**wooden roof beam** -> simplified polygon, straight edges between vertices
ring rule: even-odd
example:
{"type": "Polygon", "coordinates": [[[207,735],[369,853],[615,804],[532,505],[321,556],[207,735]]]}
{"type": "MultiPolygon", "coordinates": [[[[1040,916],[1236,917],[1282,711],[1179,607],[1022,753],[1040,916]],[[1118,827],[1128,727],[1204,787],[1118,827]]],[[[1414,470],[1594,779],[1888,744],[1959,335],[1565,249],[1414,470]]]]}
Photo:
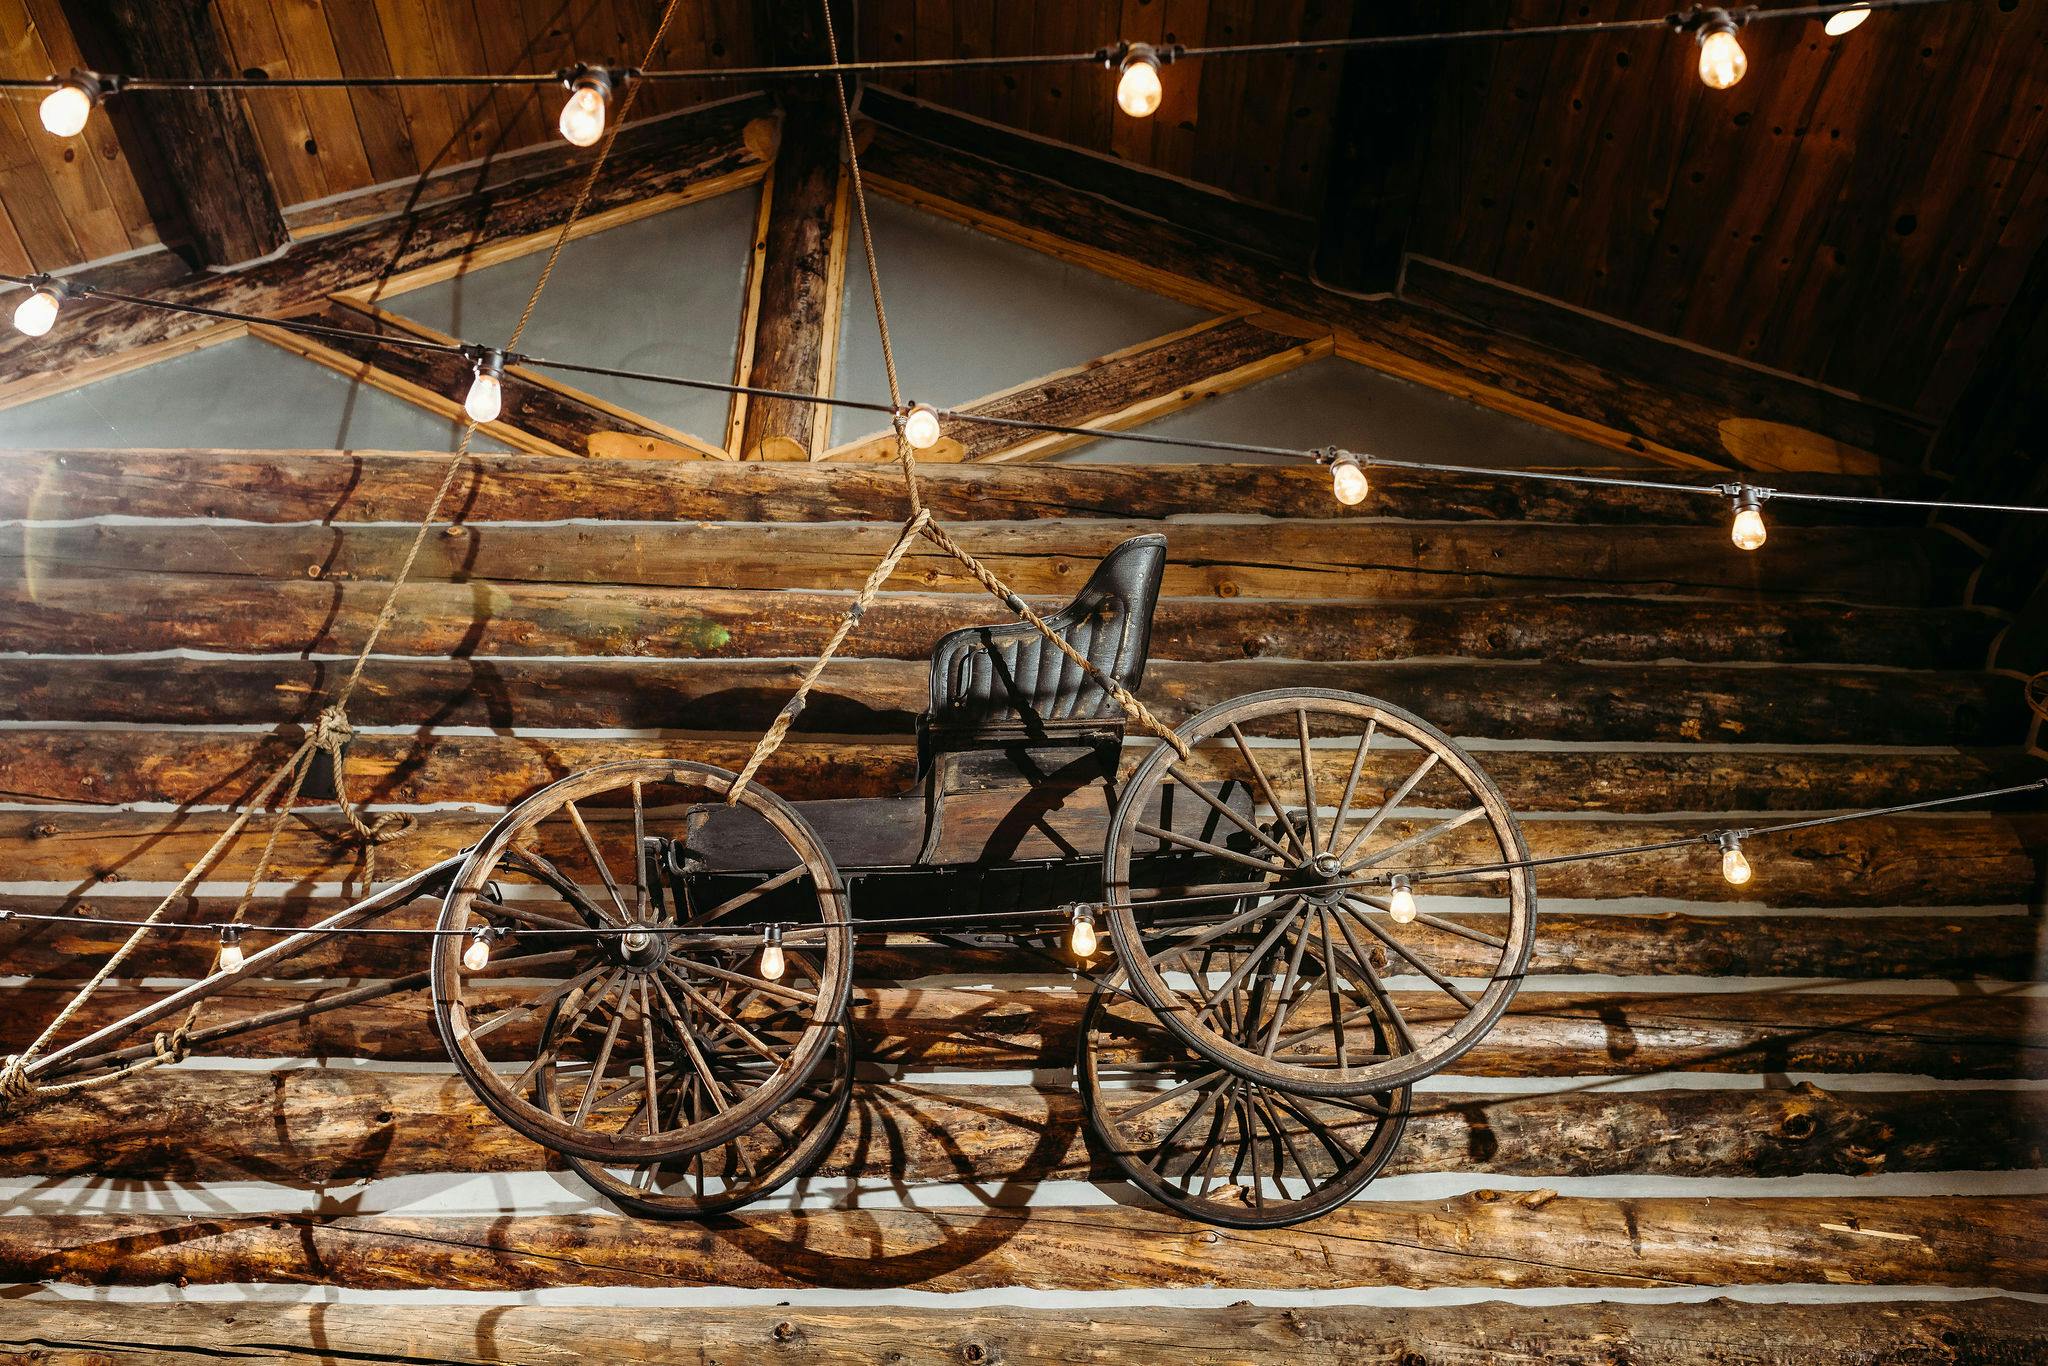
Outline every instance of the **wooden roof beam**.
{"type": "MultiPolygon", "coordinates": [[[[115,98],[105,107],[160,235],[166,243],[185,243],[196,266],[226,266],[259,259],[284,248],[289,238],[280,203],[241,98],[232,91],[156,92],[135,99],[115,98]]],[[[62,7],[86,59],[97,69],[176,77],[224,76],[235,74],[208,2],[200,0],[63,0],[62,7]]]]}

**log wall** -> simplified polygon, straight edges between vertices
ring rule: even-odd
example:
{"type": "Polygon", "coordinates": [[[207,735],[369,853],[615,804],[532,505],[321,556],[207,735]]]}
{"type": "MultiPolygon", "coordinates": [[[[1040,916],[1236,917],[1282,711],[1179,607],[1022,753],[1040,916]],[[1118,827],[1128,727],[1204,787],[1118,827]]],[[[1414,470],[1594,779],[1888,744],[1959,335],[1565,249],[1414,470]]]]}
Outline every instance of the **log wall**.
{"type": "MultiPolygon", "coordinates": [[[[1023,953],[880,942],[862,955],[854,1017],[867,1072],[846,1130],[805,1194],[706,1228],[621,1221],[478,1105],[445,1064],[420,993],[333,1011],[0,1127],[0,1280],[47,1287],[0,1304],[0,1351],[77,1362],[149,1341],[273,1353],[287,1340],[389,1358],[545,1359],[579,1333],[635,1360],[692,1333],[710,1359],[1135,1359],[1222,1342],[1293,1360],[2029,1361],[2048,1339],[2027,1296],[2048,1293],[2048,1040],[2036,978],[2048,812],[2010,803],[1817,831],[1755,850],[1759,875],[1738,903],[1709,858],[1691,853],[1549,870],[1533,975],[1494,1037],[1431,1087],[1388,1176],[1336,1216],[1277,1234],[1190,1225],[1118,1186],[1089,1146],[1068,1070],[1085,986],[1023,953]],[[374,1304],[149,1304],[171,1285],[198,1299],[466,1290],[475,1301],[401,1318],[374,1304]],[[909,1306],[912,1296],[995,1291],[1009,1308],[909,1306]],[[644,1314],[587,1307],[628,1290],[644,1314]]],[[[1314,469],[1015,465],[934,470],[930,504],[1042,605],[1058,602],[1121,535],[1164,529],[1171,559],[1145,698],[1172,717],[1240,692],[1298,681],[1385,694],[1472,740],[1544,853],[1707,828],[1731,812],[1807,813],[1923,797],[2032,777],[2019,682],[1983,669],[2006,619],[1967,604],[1971,552],[1919,526],[1773,503],[1771,542],[1753,557],[1728,546],[1719,508],[1658,493],[1380,479],[1367,506],[1340,509],[1314,469]]],[[[373,614],[443,458],[400,454],[0,452],[0,905],[132,915],[175,879],[318,710],[373,614]]],[[[739,763],[902,512],[890,469],[504,456],[472,459],[459,484],[460,532],[437,533],[357,699],[353,782],[415,823],[379,856],[386,876],[458,849],[522,792],[585,763],[640,753],[739,763]]],[[[926,651],[943,630],[1004,615],[940,561],[913,555],[765,778],[788,797],[884,795],[909,780],[926,651]]],[[[18,1049],[114,941],[112,931],[8,923],[0,1048],[18,1049]]],[[[415,971],[409,943],[330,943],[278,981],[248,981],[209,1011],[261,1010],[415,971]]],[[[352,872],[333,810],[312,808],[285,833],[269,915],[298,922],[333,905],[352,872]]],[[[167,945],[102,990],[80,1022],[98,1023],[204,968],[209,944],[167,945]]],[[[254,850],[244,849],[179,914],[217,919],[254,850]]]]}

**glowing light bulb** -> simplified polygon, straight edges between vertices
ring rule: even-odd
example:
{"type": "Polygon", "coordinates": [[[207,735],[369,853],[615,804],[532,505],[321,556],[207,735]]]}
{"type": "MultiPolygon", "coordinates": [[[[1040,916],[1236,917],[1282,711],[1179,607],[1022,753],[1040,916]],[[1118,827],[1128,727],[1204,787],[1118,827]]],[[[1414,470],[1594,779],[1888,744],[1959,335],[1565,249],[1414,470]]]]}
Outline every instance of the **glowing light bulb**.
{"type": "Polygon", "coordinates": [[[245,966],[246,956],[239,942],[239,931],[232,928],[222,929],[218,957],[219,970],[223,972],[238,972],[245,966]]]}
{"type": "Polygon", "coordinates": [[[1730,88],[1742,79],[1747,69],[1747,59],[1736,36],[1736,23],[1724,13],[1712,19],[1701,29],[1699,37],[1699,75],[1708,87],[1719,90],[1730,88]]]}
{"type": "Polygon", "coordinates": [[[73,78],[56,87],[41,102],[39,111],[42,124],[49,133],[58,137],[72,137],[83,131],[96,100],[95,93],[84,83],[73,78]]]}
{"type": "Polygon", "coordinates": [[[490,962],[490,937],[488,927],[480,927],[474,931],[462,955],[462,965],[468,972],[481,972],[490,962]]]}
{"type": "Polygon", "coordinates": [[[1823,28],[1828,36],[1838,37],[1846,34],[1861,26],[1872,15],[1869,3],[1859,3],[1829,15],[1823,28]]]}
{"type": "Polygon", "coordinates": [[[564,138],[574,146],[587,147],[596,144],[604,134],[610,91],[609,81],[597,75],[585,75],[575,80],[571,87],[572,92],[559,117],[558,128],[564,138]]]}
{"type": "Polygon", "coordinates": [[[1722,852],[1721,865],[1723,878],[1731,885],[1740,886],[1747,884],[1753,876],[1753,868],[1740,846],[1739,836],[1729,833],[1721,836],[1720,843],[1722,852]]]}
{"type": "Polygon", "coordinates": [[[17,306],[13,315],[14,326],[25,335],[38,338],[48,333],[54,325],[60,305],[60,297],[56,290],[46,287],[38,287],[31,291],[17,306]]]}
{"type": "Polygon", "coordinates": [[[1734,545],[1745,551],[1755,551],[1766,542],[1768,533],[1761,511],[1761,498],[1754,490],[1744,490],[1736,497],[1734,518],[1731,527],[1731,539],[1734,545]]]}
{"type": "Polygon", "coordinates": [[[1135,118],[1149,117],[1158,110],[1163,100],[1163,85],[1160,60],[1154,48],[1145,44],[1133,44],[1123,60],[1116,95],[1118,105],[1124,113],[1135,118]]]}
{"type": "Polygon", "coordinates": [[[903,437],[913,449],[923,450],[932,448],[941,437],[941,425],[938,411],[928,404],[914,404],[905,414],[902,424],[903,437]]]}
{"type": "Polygon", "coordinates": [[[1365,499],[1369,491],[1369,482],[1362,464],[1353,456],[1348,453],[1340,453],[1331,463],[1334,496],[1338,502],[1347,506],[1356,506],[1365,499]]]}
{"type": "Polygon", "coordinates": [[[786,970],[786,957],[781,944],[781,931],[779,927],[770,927],[764,934],[764,940],[759,959],[759,976],[770,981],[780,981],[786,970]]]}
{"type": "Polygon", "coordinates": [[[504,363],[502,353],[490,352],[475,363],[473,383],[464,401],[465,412],[475,422],[481,424],[493,422],[501,415],[503,402],[502,372],[504,363]]]}
{"type": "Polygon", "coordinates": [[[1394,878],[1387,912],[1393,921],[1400,924],[1409,924],[1417,918],[1418,911],[1415,897],[1410,888],[1408,878],[1404,875],[1394,878]]]}
{"type": "Polygon", "coordinates": [[[1076,906],[1072,913],[1072,927],[1070,933],[1070,948],[1075,956],[1084,959],[1093,957],[1099,949],[1099,937],[1092,913],[1087,906],[1076,906]]]}

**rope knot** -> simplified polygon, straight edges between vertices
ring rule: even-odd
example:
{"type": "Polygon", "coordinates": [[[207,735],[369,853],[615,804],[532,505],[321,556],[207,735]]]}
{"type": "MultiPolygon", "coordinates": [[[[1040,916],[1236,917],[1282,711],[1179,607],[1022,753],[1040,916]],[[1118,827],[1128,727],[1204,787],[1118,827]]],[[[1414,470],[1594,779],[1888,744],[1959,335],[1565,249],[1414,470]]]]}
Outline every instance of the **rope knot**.
{"type": "Polygon", "coordinates": [[[22,1054],[9,1054],[0,1066],[0,1113],[17,1113],[28,1108],[40,1098],[40,1088],[27,1072],[27,1062],[22,1054]]]}
{"type": "Polygon", "coordinates": [[[152,1037],[152,1050],[157,1062],[168,1064],[182,1063],[189,1055],[185,1031],[182,1027],[169,1033],[159,1032],[152,1037]]]}
{"type": "Polygon", "coordinates": [[[354,734],[353,728],[342,705],[336,704],[325,708],[318,714],[312,738],[313,743],[317,748],[331,752],[347,744],[354,734]]]}

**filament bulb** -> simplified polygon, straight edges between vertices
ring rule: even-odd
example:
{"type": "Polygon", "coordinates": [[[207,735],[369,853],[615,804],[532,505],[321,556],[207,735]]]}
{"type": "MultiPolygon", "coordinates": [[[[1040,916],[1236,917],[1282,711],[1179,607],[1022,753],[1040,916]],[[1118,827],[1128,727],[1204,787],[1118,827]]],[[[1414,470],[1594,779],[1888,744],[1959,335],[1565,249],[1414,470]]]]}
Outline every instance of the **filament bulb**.
{"type": "Polygon", "coordinates": [[[786,958],[781,942],[782,933],[780,927],[770,927],[764,933],[764,940],[759,959],[759,976],[770,981],[780,981],[786,970],[786,958]]]}
{"type": "Polygon", "coordinates": [[[1871,15],[1871,6],[1867,3],[1858,3],[1829,15],[1823,28],[1828,36],[1838,37],[1846,34],[1861,26],[1871,15]]]}
{"type": "Polygon", "coordinates": [[[72,137],[82,131],[97,100],[94,89],[75,77],[57,86],[42,100],[39,111],[42,124],[48,133],[58,137],[72,137]]]}
{"type": "Polygon", "coordinates": [[[913,449],[922,450],[929,449],[937,443],[941,435],[941,425],[938,411],[930,405],[920,403],[910,407],[903,417],[902,428],[904,438],[913,449]]]}
{"type": "Polygon", "coordinates": [[[490,934],[487,926],[479,926],[474,932],[462,955],[462,966],[470,972],[480,972],[488,965],[490,958],[490,934]]]}
{"type": "Polygon", "coordinates": [[[1730,88],[1742,79],[1747,69],[1747,59],[1736,36],[1736,22],[1723,11],[1710,18],[1699,33],[1699,75],[1708,87],[1718,90],[1730,88]]]}
{"type": "Polygon", "coordinates": [[[1118,106],[1128,115],[1135,118],[1149,117],[1158,110],[1163,100],[1163,86],[1160,60],[1155,49],[1147,44],[1132,44],[1123,60],[1116,96],[1118,106]]]}
{"type": "Polygon", "coordinates": [[[17,306],[13,315],[14,326],[25,335],[38,338],[47,334],[53,326],[60,306],[60,297],[56,290],[45,286],[33,289],[17,306]]]}
{"type": "Polygon", "coordinates": [[[481,424],[493,422],[501,415],[503,403],[502,372],[504,363],[502,353],[490,352],[476,362],[473,382],[464,401],[465,412],[472,421],[481,424]]]}
{"type": "Polygon", "coordinates": [[[1412,923],[1418,915],[1416,899],[1410,887],[1408,878],[1404,875],[1398,875],[1394,878],[1387,912],[1393,921],[1400,924],[1412,923]]]}
{"type": "Polygon", "coordinates": [[[1084,905],[1075,907],[1072,913],[1072,923],[1069,944],[1074,956],[1084,959],[1093,957],[1099,949],[1099,937],[1091,909],[1084,905]]]}
{"type": "Polygon", "coordinates": [[[1729,832],[1721,837],[1720,844],[1722,851],[1721,864],[1723,877],[1730,885],[1741,886],[1747,884],[1753,876],[1752,865],[1741,849],[1739,837],[1729,832]]]}
{"type": "Polygon", "coordinates": [[[223,972],[238,972],[245,966],[246,957],[239,941],[239,931],[232,926],[221,931],[218,959],[219,970],[223,972]]]}
{"type": "Polygon", "coordinates": [[[1768,533],[1761,511],[1761,497],[1753,490],[1744,489],[1736,498],[1734,518],[1731,527],[1731,540],[1736,547],[1745,551],[1755,551],[1766,542],[1768,533]]]}
{"type": "Polygon", "coordinates": [[[1369,491],[1369,481],[1362,465],[1357,458],[1349,453],[1339,453],[1331,462],[1333,493],[1338,502],[1347,506],[1356,506],[1365,499],[1369,491]]]}
{"type": "Polygon", "coordinates": [[[570,82],[571,95],[565,104],[558,121],[558,128],[564,138],[574,146],[587,147],[596,144],[604,135],[610,92],[610,81],[606,76],[588,71],[570,82]]]}

